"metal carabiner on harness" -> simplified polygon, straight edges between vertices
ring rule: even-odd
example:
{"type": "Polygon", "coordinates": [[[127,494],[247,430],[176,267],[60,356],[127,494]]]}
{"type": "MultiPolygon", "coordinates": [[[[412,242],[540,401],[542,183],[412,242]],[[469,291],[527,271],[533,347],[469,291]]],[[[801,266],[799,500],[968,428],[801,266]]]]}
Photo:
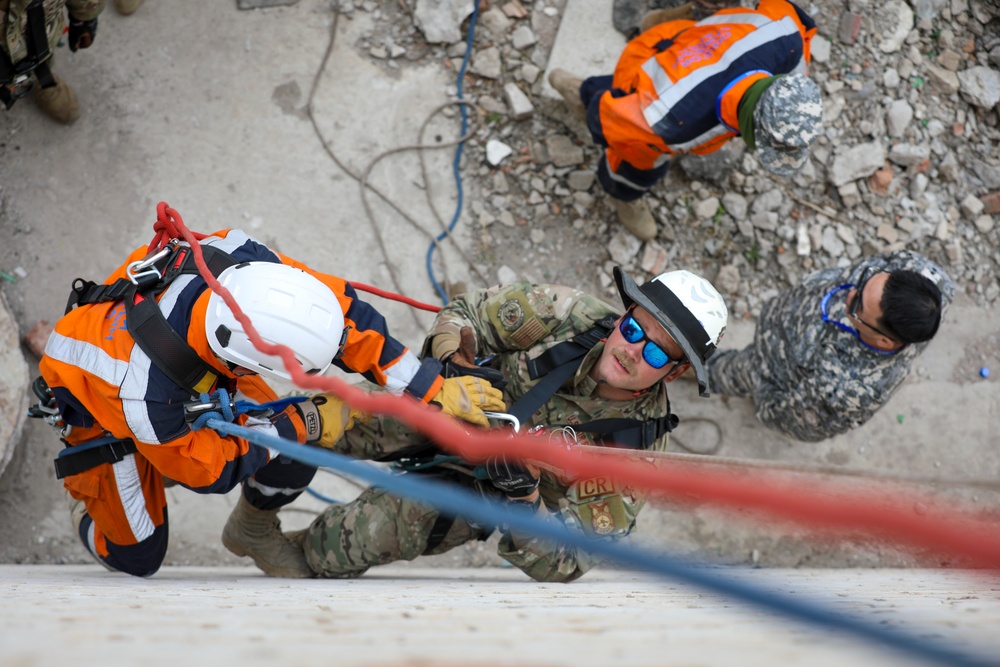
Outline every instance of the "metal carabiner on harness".
{"type": "Polygon", "coordinates": [[[521,426],[519,419],[514,414],[488,411],[484,411],[484,414],[487,418],[499,421],[505,421],[511,424],[514,433],[520,432],[521,426]]]}
{"type": "Polygon", "coordinates": [[[38,376],[31,385],[32,391],[38,399],[38,403],[28,407],[27,414],[28,418],[40,418],[57,431],[60,437],[64,438],[70,434],[72,427],[64,422],[56,402],[54,395],[42,376],[38,376]]]}
{"type": "Polygon", "coordinates": [[[138,287],[143,283],[152,282],[148,279],[152,278],[154,282],[162,279],[163,275],[154,264],[174,251],[177,245],[176,241],[171,241],[155,254],[129,264],[126,268],[126,274],[130,282],[138,287]]]}

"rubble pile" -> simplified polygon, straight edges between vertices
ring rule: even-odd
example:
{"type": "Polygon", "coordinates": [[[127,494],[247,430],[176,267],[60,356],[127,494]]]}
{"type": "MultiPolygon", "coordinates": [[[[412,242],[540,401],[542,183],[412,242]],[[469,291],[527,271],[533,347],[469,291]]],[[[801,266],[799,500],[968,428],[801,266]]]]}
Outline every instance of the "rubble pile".
{"type": "MultiPolygon", "coordinates": [[[[658,238],[644,245],[622,229],[593,174],[600,155],[579,113],[543,93],[543,77],[564,7],[560,0],[483,0],[463,92],[480,108],[482,125],[467,147],[463,172],[469,197],[465,221],[481,232],[483,261],[499,281],[525,275],[536,280],[564,282],[611,294],[610,266],[622,263],[642,279],[671,265],[691,268],[713,278],[737,316],[753,316],[765,300],[816,268],[845,265],[866,254],[906,247],[931,256],[980,305],[994,304],[1000,296],[1000,67],[1000,5],[983,0],[888,0],[825,0],[801,6],[816,19],[819,30],[812,43],[811,75],[824,93],[824,127],[805,170],[787,181],[768,175],[738,140],[710,157],[681,156],[648,197],[660,227],[658,238]]],[[[461,0],[416,0],[414,14],[371,0],[359,5],[341,0],[341,12],[371,11],[378,27],[356,46],[389,69],[429,57],[457,72],[465,53],[470,4],[461,0]]]]}

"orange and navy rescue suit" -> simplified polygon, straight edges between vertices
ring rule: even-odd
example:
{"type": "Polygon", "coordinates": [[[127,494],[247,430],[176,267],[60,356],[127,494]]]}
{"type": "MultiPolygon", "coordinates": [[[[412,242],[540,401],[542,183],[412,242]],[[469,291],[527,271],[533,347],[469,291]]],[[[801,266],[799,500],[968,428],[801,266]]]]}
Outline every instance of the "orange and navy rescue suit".
{"type": "Polygon", "coordinates": [[[598,167],[598,180],[611,196],[626,201],[635,200],[667,173],[669,156],[680,153],[708,154],[717,150],[730,139],[739,135],[737,109],[742,96],[753,83],[768,76],[790,73],[805,73],[811,39],[816,31],[814,20],[787,0],[761,0],[755,10],[740,8],[724,9],[698,22],[688,20],[668,21],[645,31],[628,43],[616,66],[614,75],[586,78],[579,93],[587,111],[587,123],[595,142],[607,148],[598,167]]]}
{"type": "MultiPolygon", "coordinates": [[[[237,437],[225,437],[207,428],[192,431],[185,417],[184,403],[198,399],[168,378],[135,343],[126,327],[123,301],[81,305],[58,321],[40,364],[41,374],[53,392],[64,421],[74,428],[65,439],[67,446],[76,446],[106,435],[133,440],[138,451],[115,463],[106,463],[63,479],[72,497],[85,501],[87,514],[80,525],[80,536],[88,550],[111,568],[139,576],[151,575],[160,567],[167,548],[168,524],[163,478],[167,477],[196,492],[225,494],[242,482],[246,500],[259,509],[274,509],[293,501],[311,482],[315,469],[237,437]]],[[[342,353],[334,364],[397,392],[405,391],[425,402],[438,391],[443,380],[435,372],[429,374],[409,350],[389,335],[383,317],[367,303],[358,299],[355,290],[342,279],[313,271],[297,261],[277,254],[239,230],[224,230],[202,240],[230,254],[234,260],[279,262],[300,267],[331,288],[342,306],[349,331],[342,353]]],[[[211,292],[200,275],[180,275],[158,297],[157,304],[171,326],[220,374],[217,386],[259,404],[276,399],[276,394],[259,376],[236,377],[211,353],[205,333],[206,306],[211,292]]],[[[291,406],[260,427],[272,435],[303,442],[306,433],[298,412],[291,406]]],[[[104,282],[108,285],[124,275],[127,264],[145,257],[147,248],[140,248],[104,282]]]]}

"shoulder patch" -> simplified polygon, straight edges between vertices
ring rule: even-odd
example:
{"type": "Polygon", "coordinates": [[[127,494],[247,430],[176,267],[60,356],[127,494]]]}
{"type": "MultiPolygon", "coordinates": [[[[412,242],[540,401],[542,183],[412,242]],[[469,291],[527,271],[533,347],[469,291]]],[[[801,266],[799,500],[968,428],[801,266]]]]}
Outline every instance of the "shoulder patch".
{"type": "Polygon", "coordinates": [[[524,321],[525,314],[520,301],[516,299],[509,299],[502,304],[498,310],[497,316],[500,323],[505,331],[514,331],[520,327],[524,321]]]}

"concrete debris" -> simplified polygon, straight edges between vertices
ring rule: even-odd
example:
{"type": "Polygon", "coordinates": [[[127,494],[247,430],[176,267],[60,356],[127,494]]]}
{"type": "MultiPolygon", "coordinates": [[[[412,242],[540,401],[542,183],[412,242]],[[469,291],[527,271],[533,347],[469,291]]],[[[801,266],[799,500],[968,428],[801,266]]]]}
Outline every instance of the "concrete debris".
{"type": "Polygon", "coordinates": [[[461,27],[462,22],[472,13],[474,6],[472,0],[417,0],[414,12],[414,17],[417,25],[424,34],[426,41],[433,43],[452,43],[458,41],[462,38],[461,27]]]}
{"type": "Polygon", "coordinates": [[[512,154],[513,150],[510,146],[498,140],[492,139],[487,142],[486,151],[487,160],[491,165],[496,166],[500,164],[505,158],[512,154]]]}

